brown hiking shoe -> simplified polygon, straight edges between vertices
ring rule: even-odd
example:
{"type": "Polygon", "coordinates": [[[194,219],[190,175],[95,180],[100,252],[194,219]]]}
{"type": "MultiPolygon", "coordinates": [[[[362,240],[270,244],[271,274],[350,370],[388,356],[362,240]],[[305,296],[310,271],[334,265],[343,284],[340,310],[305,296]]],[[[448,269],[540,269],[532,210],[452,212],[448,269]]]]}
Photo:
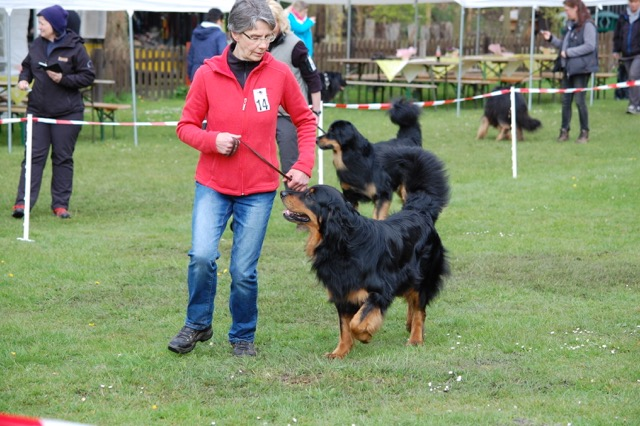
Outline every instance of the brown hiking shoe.
{"type": "Polygon", "coordinates": [[[589,136],[589,132],[586,130],[581,130],[580,134],[576,141],[575,142],[579,144],[584,144],[588,142],[589,136]]]}
{"type": "Polygon", "coordinates": [[[566,129],[561,129],[560,132],[558,139],[557,137],[557,142],[564,142],[568,140],[569,138],[569,131],[566,129]]]}

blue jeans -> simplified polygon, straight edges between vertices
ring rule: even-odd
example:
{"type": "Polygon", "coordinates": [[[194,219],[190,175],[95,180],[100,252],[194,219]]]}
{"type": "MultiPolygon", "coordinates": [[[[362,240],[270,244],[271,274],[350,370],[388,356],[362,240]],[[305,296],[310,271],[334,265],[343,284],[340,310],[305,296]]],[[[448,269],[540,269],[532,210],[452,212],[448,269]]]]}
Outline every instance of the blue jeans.
{"type": "Polygon", "coordinates": [[[213,319],[214,303],[217,287],[217,260],[220,256],[219,247],[220,239],[229,219],[233,214],[233,239],[230,257],[230,268],[231,283],[229,305],[232,321],[228,336],[230,342],[246,341],[253,342],[257,323],[257,298],[258,292],[257,267],[276,191],[245,196],[227,196],[196,182],[192,224],[192,246],[189,252],[188,281],[189,298],[185,325],[200,331],[210,326],[213,319]]]}

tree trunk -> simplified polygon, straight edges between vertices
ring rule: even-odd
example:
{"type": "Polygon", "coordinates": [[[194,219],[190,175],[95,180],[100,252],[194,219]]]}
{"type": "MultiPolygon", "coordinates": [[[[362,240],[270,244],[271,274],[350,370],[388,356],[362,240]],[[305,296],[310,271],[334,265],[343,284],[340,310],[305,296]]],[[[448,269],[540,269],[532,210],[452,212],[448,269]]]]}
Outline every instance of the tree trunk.
{"type": "MultiPolygon", "coordinates": [[[[107,26],[104,44],[104,62],[100,64],[96,64],[96,69],[104,69],[104,76],[108,76],[116,81],[115,89],[117,94],[123,90],[130,90],[130,65],[128,17],[127,12],[120,11],[108,12],[107,17],[107,26]]],[[[98,76],[102,75],[98,73],[98,76]]]]}

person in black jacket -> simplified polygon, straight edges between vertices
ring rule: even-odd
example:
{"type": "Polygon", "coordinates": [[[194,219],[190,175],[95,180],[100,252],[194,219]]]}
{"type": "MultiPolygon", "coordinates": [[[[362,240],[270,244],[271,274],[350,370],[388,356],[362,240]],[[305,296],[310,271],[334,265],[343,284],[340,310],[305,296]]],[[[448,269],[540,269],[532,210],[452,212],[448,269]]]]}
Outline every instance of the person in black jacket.
{"type": "MultiPolygon", "coordinates": [[[[628,80],[640,80],[640,0],[629,0],[627,9],[625,13],[620,14],[614,33],[613,44],[613,54],[614,58],[620,61],[620,65],[626,70],[628,80]]],[[[629,105],[628,103],[627,113],[632,114],[636,114],[640,113],[640,86],[633,86],[628,89],[629,105]]]]}
{"type": "MultiPolygon", "coordinates": [[[[567,15],[567,30],[563,38],[554,37],[548,30],[540,32],[546,40],[560,51],[560,64],[563,73],[561,81],[561,88],[587,88],[591,74],[598,71],[598,39],[596,26],[592,19],[589,11],[582,0],[564,0],[564,11],[567,15]]],[[[587,143],[589,136],[589,127],[588,112],[585,97],[585,91],[566,93],[562,94],[562,123],[558,142],[568,141],[572,114],[571,105],[574,98],[579,114],[580,128],[580,133],[575,142],[580,144],[587,143]]]]}
{"type": "MultiPolygon", "coordinates": [[[[27,113],[39,118],[51,118],[61,120],[83,120],[84,104],[80,89],[91,85],[95,78],[95,72],[90,58],[84,46],[84,40],[73,31],[67,31],[67,11],[58,5],[43,9],[38,14],[38,28],[40,36],[34,40],[22,65],[22,70],[19,76],[18,89],[29,90],[29,85],[33,80],[33,86],[28,98],[27,113]]],[[[65,219],[70,218],[69,203],[72,191],[73,171],[73,153],[81,127],[77,125],[55,124],[34,122],[32,134],[32,157],[30,199],[30,208],[36,204],[41,186],[43,173],[50,147],[52,151],[51,209],[57,217],[65,219]]],[[[22,163],[17,195],[12,214],[16,218],[23,218],[25,211],[25,159],[22,163]]]]}

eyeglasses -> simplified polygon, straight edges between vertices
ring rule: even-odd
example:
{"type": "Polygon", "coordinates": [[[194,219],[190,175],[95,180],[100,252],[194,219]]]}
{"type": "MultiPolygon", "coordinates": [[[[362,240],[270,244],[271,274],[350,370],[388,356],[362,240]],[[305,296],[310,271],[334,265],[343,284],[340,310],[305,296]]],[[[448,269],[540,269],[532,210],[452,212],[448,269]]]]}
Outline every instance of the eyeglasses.
{"type": "Polygon", "coordinates": [[[265,42],[270,43],[274,41],[276,37],[275,35],[271,34],[267,36],[263,37],[253,36],[248,35],[244,32],[241,33],[251,41],[255,43],[265,42]]]}

